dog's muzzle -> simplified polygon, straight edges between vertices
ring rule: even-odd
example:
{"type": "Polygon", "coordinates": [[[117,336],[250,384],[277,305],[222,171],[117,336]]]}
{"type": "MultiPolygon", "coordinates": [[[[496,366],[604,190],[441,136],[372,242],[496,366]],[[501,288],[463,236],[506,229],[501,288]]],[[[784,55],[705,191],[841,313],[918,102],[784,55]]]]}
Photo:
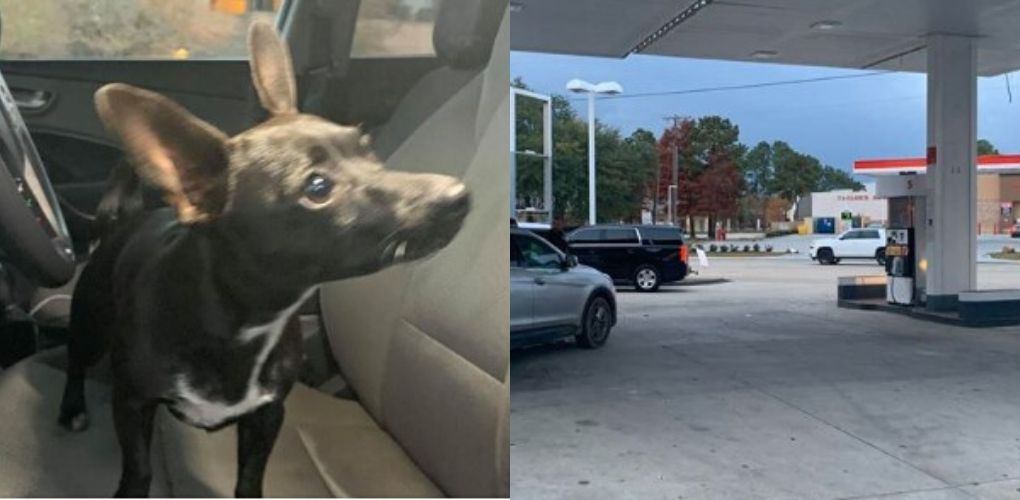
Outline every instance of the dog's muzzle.
{"type": "Polygon", "coordinates": [[[399,230],[384,240],[381,245],[380,264],[384,266],[423,258],[445,247],[458,233],[471,206],[471,198],[466,188],[459,184],[457,189],[448,190],[445,196],[431,203],[428,209],[431,214],[415,226],[399,230]]]}

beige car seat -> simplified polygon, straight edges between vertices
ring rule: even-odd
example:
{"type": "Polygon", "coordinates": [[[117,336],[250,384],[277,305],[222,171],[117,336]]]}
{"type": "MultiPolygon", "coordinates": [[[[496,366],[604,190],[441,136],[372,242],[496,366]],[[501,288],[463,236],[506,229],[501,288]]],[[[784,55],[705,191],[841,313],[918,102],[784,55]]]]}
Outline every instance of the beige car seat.
{"type": "MultiPolygon", "coordinates": [[[[446,249],[428,260],[396,267],[371,276],[325,285],[319,294],[325,327],[335,359],[358,400],[339,399],[299,384],[287,401],[287,418],[266,472],[266,496],[509,496],[509,373],[507,173],[509,145],[508,82],[509,25],[503,0],[495,20],[489,7],[440,11],[436,32],[436,52],[450,63],[424,77],[405,98],[388,124],[376,133],[389,169],[427,171],[461,176],[472,191],[474,204],[462,231],[446,249]],[[499,30],[491,55],[471,53],[473,23],[493,23],[499,30]],[[471,70],[470,59],[488,61],[471,70]],[[462,29],[441,30],[442,22],[462,29]],[[449,82],[460,82],[451,96],[449,82]]],[[[0,496],[108,496],[114,491],[121,462],[112,426],[109,384],[100,379],[87,382],[93,426],[80,435],[66,432],[55,423],[63,381],[63,348],[39,354],[0,374],[0,496]]],[[[162,411],[153,438],[153,496],[232,496],[236,471],[236,437],[232,427],[212,434],[186,426],[162,411]]]]}

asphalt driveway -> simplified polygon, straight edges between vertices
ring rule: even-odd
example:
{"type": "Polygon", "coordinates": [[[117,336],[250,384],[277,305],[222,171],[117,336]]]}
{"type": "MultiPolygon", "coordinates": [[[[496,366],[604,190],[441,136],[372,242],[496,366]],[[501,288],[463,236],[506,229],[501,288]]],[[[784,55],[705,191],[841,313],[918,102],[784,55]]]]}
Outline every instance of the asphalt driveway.
{"type": "MultiPolygon", "coordinates": [[[[620,322],[604,349],[586,352],[566,343],[514,352],[511,363],[511,463],[513,496],[523,498],[976,498],[1020,498],[1020,328],[972,330],[933,324],[879,312],[836,309],[836,275],[879,273],[876,265],[817,266],[798,258],[714,259],[702,278],[726,278],[728,282],[695,286],[664,287],[659,294],[620,293],[620,322]]],[[[983,288],[1020,288],[1020,264],[981,264],[978,271],[983,288]]]]}

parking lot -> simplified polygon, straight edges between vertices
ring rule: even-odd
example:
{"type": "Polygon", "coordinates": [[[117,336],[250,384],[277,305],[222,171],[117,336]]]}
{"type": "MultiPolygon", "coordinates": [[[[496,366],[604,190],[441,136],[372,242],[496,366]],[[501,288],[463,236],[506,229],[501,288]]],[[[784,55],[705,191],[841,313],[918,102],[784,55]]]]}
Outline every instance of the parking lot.
{"type": "MultiPolygon", "coordinates": [[[[619,295],[620,320],[605,348],[589,352],[565,343],[514,352],[511,363],[511,447],[512,495],[529,498],[1020,498],[1020,328],[962,329],[879,312],[835,308],[836,276],[881,273],[874,263],[815,266],[803,256],[773,258],[716,258],[691,285],[666,286],[657,294],[638,294],[622,288],[619,295]]],[[[1020,288],[1020,264],[979,264],[980,288],[1020,288]]]]}

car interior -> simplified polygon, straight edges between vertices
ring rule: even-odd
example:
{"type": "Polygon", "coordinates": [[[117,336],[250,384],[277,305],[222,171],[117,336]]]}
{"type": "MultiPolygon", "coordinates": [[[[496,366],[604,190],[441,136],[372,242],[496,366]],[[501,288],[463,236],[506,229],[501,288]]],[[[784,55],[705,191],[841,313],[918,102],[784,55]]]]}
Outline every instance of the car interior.
{"type": "MultiPolygon", "coordinates": [[[[431,6],[429,47],[415,53],[383,54],[357,47],[357,30],[368,29],[358,10],[380,0],[286,0],[275,3],[276,23],[292,50],[302,110],[344,124],[359,124],[371,134],[376,152],[389,169],[447,174],[462,178],[472,192],[473,206],[458,237],[431,259],[393,267],[369,276],[325,284],[300,310],[307,357],[301,382],[288,396],[286,418],[263,481],[266,496],[509,497],[509,298],[506,164],[509,132],[507,0],[424,0],[431,6]]],[[[195,59],[4,59],[3,31],[0,27],[0,143],[0,303],[3,307],[0,335],[0,497],[108,496],[115,490],[121,461],[111,419],[109,375],[98,368],[86,386],[93,424],[84,433],[70,433],[57,425],[57,411],[63,387],[68,316],[75,272],[88,258],[91,223],[111,169],[124,159],[116,143],[104,132],[93,106],[93,93],[106,82],[123,82],[161,92],[228,133],[236,133],[262,120],[245,57],[195,59]]],[[[160,410],[153,439],[153,496],[231,496],[236,474],[236,436],[232,426],[212,434],[188,426],[160,410]]],[[[4,26],[17,23],[15,1],[0,0],[0,17],[4,26]]],[[[146,196],[146,205],[158,206],[157,196],[146,196]]]]}

